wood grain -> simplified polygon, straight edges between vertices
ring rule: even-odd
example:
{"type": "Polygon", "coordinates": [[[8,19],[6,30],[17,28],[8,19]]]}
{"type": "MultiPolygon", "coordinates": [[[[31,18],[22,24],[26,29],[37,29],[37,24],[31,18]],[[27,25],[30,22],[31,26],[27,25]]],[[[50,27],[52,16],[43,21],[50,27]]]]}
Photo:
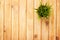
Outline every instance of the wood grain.
{"type": "Polygon", "coordinates": [[[12,0],[12,7],[11,5],[12,9],[12,40],[18,40],[18,0],[12,0]]]}
{"type": "Polygon", "coordinates": [[[0,0],[0,40],[60,40],[60,0],[0,0]],[[49,17],[48,21],[48,23],[46,19],[43,20],[38,18],[38,16],[35,9],[37,9],[42,1],[43,4],[48,3],[50,6],[51,4],[51,10],[50,19],[49,17]]]}
{"type": "Polygon", "coordinates": [[[26,0],[20,0],[19,3],[19,40],[28,40],[26,39],[27,35],[26,37],[27,34],[27,30],[26,21],[26,13],[27,15],[26,10],[26,0]]]}
{"type": "Polygon", "coordinates": [[[4,8],[3,10],[4,6],[4,0],[0,0],[0,40],[3,40],[3,16],[4,8]]]}
{"type": "Polygon", "coordinates": [[[11,22],[11,0],[5,0],[5,12],[4,16],[5,14],[4,19],[5,17],[4,21],[4,25],[5,31],[4,29],[5,35],[4,40],[11,40],[11,36],[12,38],[11,33],[12,32],[11,29],[12,25],[11,24],[12,20],[11,22]]]}
{"type": "Polygon", "coordinates": [[[49,4],[52,6],[50,18],[49,21],[50,19],[49,24],[49,40],[56,40],[56,0],[49,0],[49,4]]]}
{"type": "Polygon", "coordinates": [[[56,40],[60,40],[60,0],[57,0],[57,33],[56,40]]]}
{"type": "Polygon", "coordinates": [[[40,5],[41,0],[34,0],[34,40],[42,40],[41,36],[42,38],[41,34],[42,36],[41,30],[42,32],[41,27],[41,18],[40,20],[37,14],[35,9],[37,9],[40,5]]]}
{"type": "Polygon", "coordinates": [[[43,20],[42,18],[42,40],[48,40],[48,29],[49,25],[47,23],[46,25],[46,20],[43,20]]]}
{"type": "Polygon", "coordinates": [[[33,40],[33,26],[34,28],[33,21],[33,0],[27,0],[27,40],[33,40]]]}

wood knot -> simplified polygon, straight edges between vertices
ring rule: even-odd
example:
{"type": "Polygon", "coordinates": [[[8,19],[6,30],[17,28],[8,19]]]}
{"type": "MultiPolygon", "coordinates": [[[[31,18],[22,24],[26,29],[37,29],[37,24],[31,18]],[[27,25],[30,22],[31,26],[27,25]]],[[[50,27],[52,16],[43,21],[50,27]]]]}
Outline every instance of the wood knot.
{"type": "Polygon", "coordinates": [[[13,8],[13,5],[11,5],[11,8],[13,8]]]}
{"type": "Polygon", "coordinates": [[[49,25],[49,21],[47,19],[45,22],[47,26],[49,25]]]}
{"type": "Polygon", "coordinates": [[[37,35],[34,35],[34,38],[37,38],[37,35]]]}
{"type": "Polygon", "coordinates": [[[6,32],[6,30],[3,31],[6,32]]]}
{"type": "Polygon", "coordinates": [[[59,40],[59,38],[60,37],[56,36],[56,40],[59,40]]]}
{"type": "Polygon", "coordinates": [[[6,32],[6,29],[4,24],[3,32],[6,32]]]}

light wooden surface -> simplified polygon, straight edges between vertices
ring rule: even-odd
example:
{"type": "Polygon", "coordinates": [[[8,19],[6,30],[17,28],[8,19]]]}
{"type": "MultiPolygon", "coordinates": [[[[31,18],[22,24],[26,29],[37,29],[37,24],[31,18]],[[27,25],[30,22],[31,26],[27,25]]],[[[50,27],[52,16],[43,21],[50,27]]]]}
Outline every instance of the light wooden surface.
{"type": "Polygon", "coordinates": [[[39,19],[35,9],[37,9],[38,8],[41,1],[42,0],[34,0],[34,40],[42,40],[42,35],[41,24],[41,19],[39,19]]]}
{"type": "Polygon", "coordinates": [[[18,14],[19,16],[18,11],[18,0],[12,0],[11,3],[12,3],[11,8],[12,6],[12,40],[18,40],[18,14]]]}
{"type": "Polygon", "coordinates": [[[0,40],[3,40],[3,18],[4,8],[3,10],[4,6],[4,0],[0,0],[0,40]]]}
{"type": "Polygon", "coordinates": [[[33,21],[34,23],[33,19],[34,14],[33,16],[34,13],[32,12],[34,11],[33,6],[33,0],[27,0],[27,40],[33,40],[33,33],[34,29],[33,31],[34,27],[33,21]]]}
{"type": "Polygon", "coordinates": [[[57,0],[57,38],[56,36],[57,40],[60,40],[60,0],[57,0]]]}
{"type": "Polygon", "coordinates": [[[53,6],[52,7],[51,11],[52,9],[51,14],[49,21],[50,22],[49,27],[49,40],[56,40],[56,13],[57,15],[56,10],[56,1],[54,0],[49,0],[49,4],[53,6]]]}
{"type": "Polygon", "coordinates": [[[27,39],[27,35],[26,37],[27,33],[26,35],[27,29],[27,25],[26,27],[27,22],[26,19],[27,21],[26,16],[27,18],[26,14],[27,16],[26,9],[27,11],[26,6],[26,0],[20,0],[19,3],[19,16],[18,14],[19,18],[19,25],[18,29],[19,27],[19,32],[17,33],[19,33],[18,37],[19,35],[19,40],[26,40],[27,39]]]}
{"type": "Polygon", "coordinates": [[[0,0],[0,40],[60,40],[60,0],[0,0]],[[38,18],[38,16],[35,9],[37,9],[39,6],[41,1],[44,5],[46,2],[50,5],[51,5],[52,9],[51,10],[51,14],[49,20],[48,18],[48,22],[47,24],[45,19],[43,20],[38,18]]]}
{"type": "Polygon", "coordinates": [[[8,1],[9,0],[4,1],[4,7],[5,5],[4,9],[3,18],[4,18],[3,23],[3,30],[4,28],[3,33],[3,40],[11,40],[11,33],[12,35],[11,30],[11,6],[10,8],[11,4],[11,0],[8,1]]]}

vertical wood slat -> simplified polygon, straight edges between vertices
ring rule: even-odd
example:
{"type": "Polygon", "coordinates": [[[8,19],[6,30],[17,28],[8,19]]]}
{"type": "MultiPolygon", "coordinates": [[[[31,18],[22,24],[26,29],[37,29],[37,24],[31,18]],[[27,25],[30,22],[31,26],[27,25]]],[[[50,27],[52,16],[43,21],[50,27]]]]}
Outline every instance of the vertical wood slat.
{"type": "Polygon", "coordinates": [[[12,0],[12,40],[18,40],[18,0],[12,0]]]}
{"type": "Polygon", "coordinates": [[[57,0],[57,33],[56,40],[60,40],[60,0],[57,0]]]}
{"type": "Polygon", "coordinates": [[[41,37],[41,30],[42,32],[41,27],[41,20],[39,19],[35,9],[37,9],[40,5],[41,0],[34,0],[34,40],[43,40],[41,39],[42,35],[41,37]]]}
{"type": "MultiPolygon", "coordinates": [[[[48,31],[49,27],[49,20],[48,19],[44,19],[43,17],[42,22],[42,40],[48,40],[48,36],[49,32],[48,34],[49,29],[48,31]]],[[[42,0],[42,3],[45,5],[48,1],[49,0],[42,0]]]]}
{"type": "Polygon", "coordinates": [[[49,4],[52,5],[52,8],[51,11],[52,9],[51,14],[49,21],[50,19],[49,26],[49,40],[56,40],[56,0],[49,0],[49,4]]]}
{"type": "Polygon", "coordinates": [[[46,20],[43,20],[42,18],[42,40],[48,40],[48,29],[49,25],[47,23],[46,25],[46,20]]]}
{"type": "Polygon", "coordinates": [[[4,4],[4,0],[0,0],[0,40],[3,40],[3,12],[4,4]]]}
{"type": "Polygon", "coordinates": [[[34,26],[33,23],[33,0],[27,0],[27,40],[33,40],[33,29],[34,31],[33,26],[34,26]]]}
{"type": "Polygon", "coordinates": [[[26,26],[26,0],[20,0],[19,3],[19,9],[20,7],[19,12],[19,40],[26,40],[27,27],[26,26]]]}
{"type": "Polygon", "coordinates": [[[11,0],[5,0],[5,11],[4,16],[5,14],[4,19],[4,33],[5,37],[4,35],[4,40],[11,40],[11,36],[12,38],[11,34],[12,30],[11,32],[11,0]]]}

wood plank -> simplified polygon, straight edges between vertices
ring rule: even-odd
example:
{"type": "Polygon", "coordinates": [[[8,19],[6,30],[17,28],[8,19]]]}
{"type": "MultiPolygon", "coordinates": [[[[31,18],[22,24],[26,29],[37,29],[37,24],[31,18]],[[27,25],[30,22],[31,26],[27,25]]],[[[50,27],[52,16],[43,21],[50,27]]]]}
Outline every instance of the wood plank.
{"type": "Polygon", "coordinates": [[[49,24],[49,40],[56,40],[56,0],[49,0],[49,4],[52,5],[51,13],[50,17],[49,21],[50,19],[49,24]]]}
{"type": "Polygon", "coordinates": [[[4,3],[4,0],[0,0],[0,40],[3,40],[3,11],[4,5],[3,7],[4,3]]]}
{"type": "Polygon", "coordinates": [[[11,40],[11,36],[12,38],[11,34],[12,30],[11,32],[11,26],[12,28],[11,24],[12,20],[11,22],[11,0],[5,0],[5,12],[4,16],[5,14],[4,18],[5,16],[4,22],[4,26],[5,30],[3,31],[5,32],[4,34],[5,36],[4,35],[4,40],[11,40]]]}
{"type": "Polygon", "coordinates": [[[27,40],[26,37],[27,30],[26,23],[26,0],[20,0],[19,3],[19,40],[27,40]]]}
{"type": "Polygon", "coordinates": [[[50,22],[45,19],[42,19],[42,40],[48,40],[48,33],[49,29],[48,31],[49,27],[49,24],[46,22],[50,22]]]}
{"type": "Polygon", "coordinates": [[[37,9],[40,5],[41,0],[34,0],[34,40],[43,40],[40,38],[42,37],[41,34],[42,36],[41,32],[42,34],[41,30],[42,32],[41,27],[41,19],[39,19],[35,9],[37,9]]]}
{"type": "Polygon", "coordinates": [[[18,0],[12,0],[12,40],[18,40],[18,0]]]}
{"type": "Polygon", "coordinates": [[[27,0],[27,40],[33,40],[33,29],[34,31],[33,26],[34,26],[33,23],[33,0],[27,0]]]}
{"type": "MultiPolygon", "coordinates": [[[[48,34],[49,36],[48,30],[49,32],[48,28],[49,30],[49,19],[46,19],[42,18],[42,40],[48,40],[48,34]]],[[[46,5],[44,4],[48,3],[48,0],[42,0],[42,4],[46,5]]]]}
{"type": "Polygon", "coordinates": [[[60,40],[60,0],[57,0],[57,33],[56,40],[60,40]]]}

